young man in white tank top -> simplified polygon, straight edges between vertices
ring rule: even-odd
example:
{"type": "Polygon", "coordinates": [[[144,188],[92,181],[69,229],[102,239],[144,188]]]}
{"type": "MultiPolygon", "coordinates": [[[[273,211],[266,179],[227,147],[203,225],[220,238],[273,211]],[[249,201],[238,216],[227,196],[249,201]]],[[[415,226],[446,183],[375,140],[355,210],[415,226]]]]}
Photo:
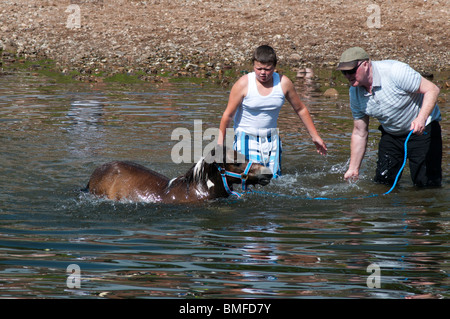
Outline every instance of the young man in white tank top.
{"type": "Polygon", "coordinates": [[[327,151],[326,145],[319,135],[307,108],[300,99],[291,80],[286,77],[275,72],[277,60],[275,52],[270,46],[264,45],[256,49],[252,58],[254,71],[241,77],[233,86],[230,93],[228,104],[223,114],[220,124],[220,132],[218,144],[223,144],[225,139],[226,131],[234,119],[235,136],[234,141],[234,148],[245,155],[248,159],[262,163],[271,168],[276,178],[281,174],[281,142],[278,134],[277,121],[280,110],[286,98],[302,121],[316,146],[318,154],[326,155],[327,151]]]}

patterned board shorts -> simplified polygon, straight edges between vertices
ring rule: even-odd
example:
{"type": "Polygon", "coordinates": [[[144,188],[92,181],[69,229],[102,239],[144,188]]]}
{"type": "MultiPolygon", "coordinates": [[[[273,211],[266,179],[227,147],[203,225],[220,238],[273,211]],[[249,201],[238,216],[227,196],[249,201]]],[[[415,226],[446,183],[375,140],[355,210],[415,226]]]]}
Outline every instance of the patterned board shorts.
{"type": "Polygon", "coordinates": [[[246,159],[259,163],[271,169],[273,173],[273,178],[281,177],[281,159],[282,147],[280,138],[278,133],[278,129],[271,129],[258,132],[255,134],[251,134],[240,129],[238,127],[235,131],[234,143],[233,146],[235,150],[245,155],[246,159]]]}

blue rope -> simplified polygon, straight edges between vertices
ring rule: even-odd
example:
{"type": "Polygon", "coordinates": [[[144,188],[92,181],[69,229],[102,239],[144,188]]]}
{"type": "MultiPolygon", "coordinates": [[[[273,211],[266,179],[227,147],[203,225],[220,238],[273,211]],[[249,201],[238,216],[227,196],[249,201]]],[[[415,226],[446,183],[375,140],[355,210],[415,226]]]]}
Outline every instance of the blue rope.
{"type": "MultiPolygon", "coordinates": [[[[318,200],[347,200],[351,198],[339,198],[317,197],[312,197],[314,198],[306,197],[300,197],[274,193],[269,192],[251,191],[253,193],[266,195],[270,195],[286,197],[293,199],[297,199],[318,200]]],[[[400,169],[397,174],[393,184],[390,190],[382,194],[382,195],[386,195],[390,193],[396,186],[403,170],[406,164],[407,158],[407,144],[413,132],[413,130],[411,130],[408,135],[404,143],[404,160],[402,165],[400,169]]],[[[353,199],[366,198],[376,197],[380,195],[378,194],[372,194],[367,196],[359,197],[353,197],[353,199]]]]}
{"type": "Polygon", "coordinates": [[[413,132],[413,130],[411,130],[408,135],[405,141],[404,146],[404,160],[402,165],[396,177],[393,185],[390,190],[384,193],[383,195],[386,195],[390,193],[395,187],[402,172],[405,166],[407,158],[407,144],[413,132]]]}

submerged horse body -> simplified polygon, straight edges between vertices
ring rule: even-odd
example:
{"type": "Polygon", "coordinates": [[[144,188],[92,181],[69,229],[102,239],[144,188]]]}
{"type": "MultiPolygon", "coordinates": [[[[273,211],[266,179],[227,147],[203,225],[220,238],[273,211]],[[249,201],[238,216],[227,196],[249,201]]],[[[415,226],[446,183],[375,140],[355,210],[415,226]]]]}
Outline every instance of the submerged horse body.
{"type": "Polygon", "coordinates": [[[132,162],[115,161],[103,165],[94,170],[90,178],[87,188],[91,194],[118,201],[123,200],[143,202],[182,203],[195,202],[223,197],[227,197],[233,193],[233,184],[242,184],[244,189],[247,185],[267,185],[270,181],[272,174],[271,170],[257,163],[252,163],[244,160],[243,155],[231,150],[216,148],[207,157],[202,159],[183,175],[173,179],[167,177],[143,166],[132,162]]]}

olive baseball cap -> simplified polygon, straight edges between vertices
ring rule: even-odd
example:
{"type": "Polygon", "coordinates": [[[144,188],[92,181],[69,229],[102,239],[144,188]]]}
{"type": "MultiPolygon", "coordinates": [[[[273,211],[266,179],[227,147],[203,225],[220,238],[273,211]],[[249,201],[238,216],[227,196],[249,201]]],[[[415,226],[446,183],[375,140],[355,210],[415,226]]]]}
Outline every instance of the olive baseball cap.
{"type": "Polygon", "coordinates": [[[367,54],[365,50],[360,47],[352,47],[343,52],[340,59],[339,63],[336,69],[339,70],[350,70],[356,67],[359,60],[367,60],[369,59],[369,55],[367,54]]]}

